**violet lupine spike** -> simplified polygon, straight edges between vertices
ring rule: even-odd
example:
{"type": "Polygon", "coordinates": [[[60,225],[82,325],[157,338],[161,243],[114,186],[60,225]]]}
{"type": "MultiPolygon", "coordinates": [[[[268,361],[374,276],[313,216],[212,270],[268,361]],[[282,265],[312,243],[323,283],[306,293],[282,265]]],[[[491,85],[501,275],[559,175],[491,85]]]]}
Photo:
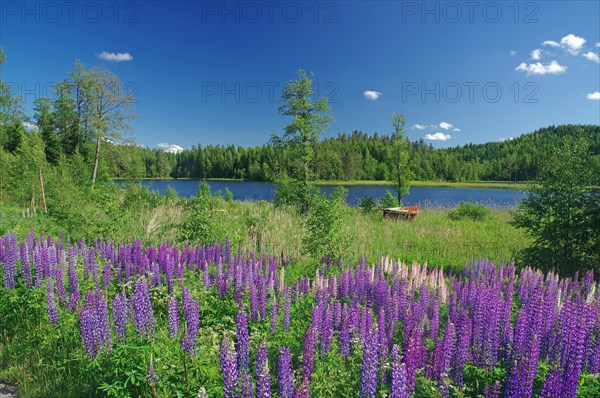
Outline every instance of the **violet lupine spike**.
{"type": "Polygon", "coordinates": [[[313,326],[314,325],[310,324],[307,329],[304,339],[304,349],[302,359],[302,377],[303,383],[305,380],[309,386],[310,384],[313,369],[314,351],[314,339],[313,326]]]}
{"type": "Polygon", "coordinates": [[[56,324],[59,318],[59,314],[55,302],[53,288],[53,283],[51,278],[46,279],[46,292],[47,310],[48,320],[50,324],[56,324]]]}
{"type": "Polygon", "coordinates": [[[140,279],[134,284],[133,306],[134,304],[135,324],[136,330],[140,336],[148,338],[153,338],[155,329],[154,326],[154,318],[148,290],[148,286],[145,280],[140,279]]]}
{"type": "Polygon", "coordinates": [[[392,348],[391,358],[392,362],[390,391],[390,398],[409,398],[407,379],[406,365],[401,362],[399,352],[399,346],[395,344],[392,348]]]}
{"type": "Polygon", "coordinates": [[[377,379],[377,331],[370,329],[364,339],[363,359],[361,383],[360,396],[362,398],[374,398],[376,393],[377,379]]]}
{"type": "MultiPolygon", "coordinates": [[[[192,299],[189,293],[184,299],[184,317],[186,326],[184,330],[184,335],[181,344],[181,348],[188,352],[192,357],[196,357],[196,343],[200,320],[199,316],[199,305],[198,301],[192,299]]],[[[185,286],[183,290],[186,290],[185,286]]]]}
{"type": "Polygon", "coordinates": [[[345,303],[342,312],[341,329],[339,337],[339,346],[340,354],[346,359],[350,354],[351,324],[349,318],[349,313],[348,309],[345,303]]]}
{"type": "Polygon", "coordinates": [[[76,247],[70,247],[69,250],[68,273],[69,285],[70,288],[69,293],[70,294],[68,307],[70,311],[74,311],[76,307],[80,300],[81,294],[79,288],[79,283],[77,273],[75,266],[76,256],[76,247]]]}
{"type": "Polygon", "coordinates": [[[289,287],[284,287],[284,303],[283,320],[283,324],[284,332],[287,333],[289,332],[290,323],[291,315],[291,303],[292,293],[289,287]]]}
{"type": "Polygon", "coordinates": [[[80,310],[79,315],[80,332],[84,347],[89,358],[92,359],[97,355],[99,349],[96,342],[95,331],[95,327],[96,323],[94,311],[90,309],[84,308],[80,310]]]}
{"type": "Polygon", "coordinates": [[[383,307],[379,309],[378,324],[378,352],[379,362],[383,364],[387,361],[389,349],[388,342],[388,337],[386,333],[386,327],[385,329],[386,321],[386,314],[383,307]]]}
{"type": "Polygon", "coordinates": [[[175,297],[171,296],[168,302],[168,322],[169,334],[171,338],[175,338],[179,332],[180,328],[179,319],[179,313],[178,302],[175,297]]]}
{"type": "Polygon", "coordinates": [[[291,364],[291,358],[290,351],[288,347],[280,347],[279,351],[278,364],[278,377],[279,397],[284,398],[292,398],[294,385],[294,375],[291,364]]]}
{"type": "MultiPolygon", "coordinates": [[[[67,300],[65,286],[63,278],[63,268],[64,267],[60,266],[56,268],[55,274],[56,286],[56,290],[60,305],[63,307],[67,304],[67,300]]],[[[64,256],[64,252],[60,255],[62,256],[61,263],[65,261],[64,256]]]]}
{"type": "Polygon", "coordinates": [[[234,349],[228,339],[224,336],[220,348],[220,367],[224,382],[224,398],[236,398],[238,381],[238,375],[236,361],[236,354],[234,349]]]}
{"type": "MultiPolygon", "coordinates": [[[[17,262],[19,249],[18,247],[16,234],[8,233],[4,237],[4,242],[5,248],[4,259],[2,267],[4,274],[4,287],[10,290],[16,288],[17,274],[17,262]]],[[[2,244],[1,240],[0,244],[2,244]]]]}
{"type": "Polygon", "coordinates": [[[114,297],[112,305],[113,321],[118,341],[124,341],[126,336],[126,326],[128,322],[128,311],[127,300],[124,291],[114,297]]]}
{"type": "Polygon", "coordinates": [[[278,311],[279,309],[279,301],[276,295],[275,294],[271,308],[270,325],[270,330],[271,334],[275,334],[277,330],[278,311]]]}
{"type": "Polygon", "coordinates": [[[247,372],[248,368],[249,354],[249,339],[247,317],[245,312],[242,310],[236,315],[236,329],[237,333],[236,342],[237,360],[238,372],[241,374],[247,372]]]}
{"type": "Polygon", "coordinates": [[[270,377],[268,361],[268,357],[266,343],[264,340],[258,346],[256,362],[256,398],[270,398],[270,377]]]}
{"type": "Polygon", "coordinates": [[[555,398],[561,396],[561,372],[559,368],[555,368],[548,371],[544,383],[540,392],[539,398],[555,398]]]}
{"type": "Polygon", "coordinates": [[[252,379],[252,377],[248,374],[244,374],[241,379],[241,398],[253,398],[254,396],[254,385],[252,379]]]}
{"type": "Polygon", "coordinates": [[[259,315],[260,319],[265,319],[267,316],[267,301],[266,282],[265,278],[259,274],[258,285],[258,291],[259,311],[259,315]]]}
{"type": "Polygon", "coordinates": [[[253,321],[258,321],[259,319],[259,303],[258,298],[257,289],[255,284],[252,284],[250,291],[250,316],[253,321]]]}
{"type": "Polygon", "coordinates": [[[484,393],[485,397],[488,398],[500,398],[501,386],[499,381],[497,381],[485,388],[484,393]]]}
{"type": "Polygon", "coordinates": [[[103,289],[107,289],[110,284],[112,283],[113,277],[112,265],[110,262],[106,262],[102,270],[102,285],[103,289]]]}
{"type": "Polygon", "coordinates": [[[33,283],[32,278],[32,272],[28,247],[27,242],[22,242],[20,246],[20,256],[22,268],[22,273],[25,279],[26,288],[31,288],[33,283]]]}

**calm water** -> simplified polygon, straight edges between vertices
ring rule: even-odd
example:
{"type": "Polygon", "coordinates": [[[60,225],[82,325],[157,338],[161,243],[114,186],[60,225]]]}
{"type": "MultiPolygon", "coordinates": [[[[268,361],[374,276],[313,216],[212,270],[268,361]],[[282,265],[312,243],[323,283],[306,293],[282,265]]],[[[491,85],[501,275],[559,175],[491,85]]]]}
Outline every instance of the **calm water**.
{"type": "MultiPolygon", "coordinates": [[[[405,205],[414,205],[418,204],[424,207],[452,207],[461,202],[470,201],[492,207],[505,208],[515,207],[519,200],[523,199],[525,195],[522,191],[510,189],[478,188],[411,187],[409,195],[402,199],[405,205]]],[[[235,200],[251,200],[255,201],[264,200],[269,201],[273,200],[275,188],[274,183],[264,182],[226,181],[207,181],[213,193],[219,191],[223,192],[227,187],[232,193],[235,200]]],[[[199,182],[195,180],[171,180],[167,181],[149,180],[141,180],[140,182],[151,190],[164,194],[169,186],[175,189],[180,196],[191,197],[197,192],[199,182]]],[[[359,185],[345,186],[348,190],[347,203],[353,206],[358,205],[362,196],[369,196],[375,198],[381,198],[387,190],[391,190],[391,186],[359,185]]],[[[322,189],[329,194],[337,187],[324,185],[322,189]]],[[[129,181],[116,181],[120,184],[129,183],[129,181]]]]}

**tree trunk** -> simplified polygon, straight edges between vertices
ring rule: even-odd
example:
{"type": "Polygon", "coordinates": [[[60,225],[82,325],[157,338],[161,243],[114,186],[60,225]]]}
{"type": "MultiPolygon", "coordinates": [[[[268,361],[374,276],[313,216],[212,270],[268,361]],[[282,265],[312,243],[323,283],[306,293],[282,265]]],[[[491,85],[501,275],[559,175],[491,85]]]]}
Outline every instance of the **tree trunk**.
{"type": "Polygon", "coordinates": [[[97,177],[97,172],[99,160],[100,150],[100,134],[98,134],[97,137],[95,155],[95,156],[92,179],[92,186],[93,188],[97,177]]]}
{"type": "Polygon", "coordinates": [[[45,192],[44,185],[43,176],[41,168],[39,170],[40,185],[42,202],[43,206],[44,213],[46,214],[48,213],[46,201],[45,196],[45,192]]]}

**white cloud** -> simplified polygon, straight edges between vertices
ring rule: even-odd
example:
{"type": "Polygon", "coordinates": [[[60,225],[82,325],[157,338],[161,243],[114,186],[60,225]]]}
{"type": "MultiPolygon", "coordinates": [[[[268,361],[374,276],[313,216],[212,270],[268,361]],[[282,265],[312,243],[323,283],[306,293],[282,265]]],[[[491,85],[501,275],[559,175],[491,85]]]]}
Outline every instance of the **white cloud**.
{"type": "Polygon", "coordinates": [[[557,41],[547,40],[549,41],[545,41],[541,44],[544,45],[554,47],[560,47],[560,43],[556,42],[557,41]]]}
{"type": "Polygon", "coordinates": [[[425,130],[429,128],[429,126],[420,124],[416,124],[412,126],[414,128],[412,129],[425,130]]]}
{"type": "Polygon", "coordinates": [[[589,100],[600,100],[600,92],[596,91],[598,92],[588,93],[586,97],[589,100]]]}
{"type": "Polygon", "coordinates": [[[131,61],[133,60],[133,56],[129,53],[128,52],[124,53],[112,53],[104,51],[102,53],[98,54],[96,54],[97,58],[106,61],[116,62],[131,61]]]}
{"type": "Polygon", "coordinates": [[[453,128],[452,132],[453,131],[455,132],[459,132],[462,130],[458,128],[453,128]]]}
{"type": "Polygon", "coordinates": [[[374,101],[378,99],[382,94],[381,92],[371,90],[367,90],[363,92],[364,97],[367,99],[374,101]]]}
{"type": "Polygon", "coordinates": [[[446,130],[448,130],[454,127],[453,125],[447,122],[442,121],[442,122],[439,123],[439,128],[446,130]]]}
{"type": "Polygon", "coordinates": [[[533,60],[540,60],[542,57],[542,52],[540,49],[536,49],[532,51],[530,55],[533,60]]]}
{"type": "Polygon", "coordinates": [[[159,149],[161,149],[166,152],[173,153],[179,153],[183,151],[183,149],[181,146],[174,144],[164,143],[160,143],[157,145],[159,149]]]}
{"type": "Polygon", "coordinates": [[[586,53],[582,55],[582,56],[590,61],[598,63],[600,63],[600,57],[595,53],[591,51],[590,51],[586,53]]]}
{"type": "Polygon", "coordinates": [[[513,50],[510,50],[510,55],[512,56],[516,56],[517,52],[513,50]]]}
{"type": "Polygon", "coordinates": [[[576,36],[571,33],[560,40],[561,46],[574,55],[578,54],[583,47],[586,41],[584,38],[576,36]]]}
{"type": "Polygon", "coordinates": [[[451,135],[443,133],[444,132],[438,132],[434,134],[426,134],[423,138],[427,140],[438,141],[445,141],[451,139],[452,137],[451,135]]]}
{"type": "Polygon", "coordinates": [[[29,131],[37,130],[38,128],[38,126],[36,124],[25,121],[22,124],[25,129],[29,131]]]}
{"type": "Polygon", "coordinates": [[[595,45],[596,47],[600,47],[600,42],[596,42],[595,45]]]}
{"type": "Polygon", "coordinates": [[[523,71],[527,73],[527,75],[537,75],[556,74],[560,74],[566,71],[567,67],[559,64],[556,60],[552,60],[549,64],[543,65],[542,63],[538,62],[534,64],[521,63],[521,64],[517,66],[516,71],[523,71]]]}

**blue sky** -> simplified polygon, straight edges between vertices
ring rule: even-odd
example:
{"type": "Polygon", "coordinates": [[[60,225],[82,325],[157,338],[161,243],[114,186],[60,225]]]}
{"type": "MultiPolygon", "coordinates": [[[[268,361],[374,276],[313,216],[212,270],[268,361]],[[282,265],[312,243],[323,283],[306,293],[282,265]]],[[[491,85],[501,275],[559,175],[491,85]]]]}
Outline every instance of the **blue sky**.
{"type": "Polygon", "coordinates": [[[281,131],[288,121],[278,114],[278,103],[284,83],[294,78],[299,67],[312,72],[319,94],[330,98],[334,122],[324,136],[357,130],[369,133],[390,134],[392,113],[404,113],[407,118],[407,136],[412,140],[423,138],[439,147],[508,139],[547,125],[570,123],[600,124],[600,1],[483,2],[343,1],[234,2],[210,1],[146,1],[26,2],[5,0],[0,3],[0,42],[8,58],[0,74],[24,99],[29,110],[35,97],[49,92],[50,84],[65,78],[77,58],[89,67],[101,64],[119,76],[140,101],[133,107],[139,119],[133,123],[136,141],[150,147],[166,144],[188,148],[194,145],[222,144],[259,145],[281,131]]]}

